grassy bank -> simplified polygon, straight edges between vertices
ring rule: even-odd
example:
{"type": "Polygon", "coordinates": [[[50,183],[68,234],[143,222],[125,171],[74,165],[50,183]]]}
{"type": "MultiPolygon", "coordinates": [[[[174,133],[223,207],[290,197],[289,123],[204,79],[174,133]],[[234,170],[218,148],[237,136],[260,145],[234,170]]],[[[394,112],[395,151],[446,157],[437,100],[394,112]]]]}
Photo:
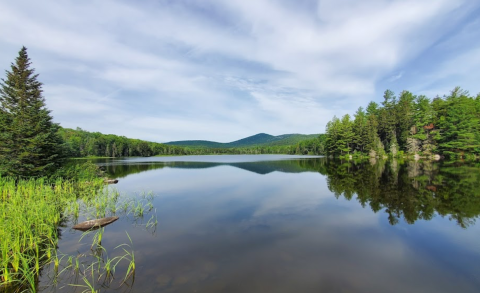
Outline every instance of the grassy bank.
{"type": "Polygon", "coordinates": [[[54,182],[49,182],[45,179],[15,180],[11,178],[0,178],[0,211],[2,215],[0,219],[0,239],[2,239],[1,248],[0,278],[3,286],[18,284],[29,285],[30,289],[35,285],[37,277],[41,268],[48,263],[58,261],[55,257],[58,238],[58,227],[63,220],[67,209],[81,196],[93,196],[104,187],[101,179],[85,182],[66,181],[59,179],[54,182]]]}
{"type": "MultiPolygon", "coordinates": [[[[127,266],[125,279],[135,273],[134,252],[124,249],[131,247],[131,240],[127,234],[124,243],[119,243],[119,250],[113,258],[105,258],[106,252],[101,243],[104,228],[94,231],[91,255],[85,252],[78,255],[65,255],[57,250],[61,226],[67,223],[75,223],[80,219],[90,219],[116,215],[131,218],[134,223],[146,216],[150,219],[143,225],[148,229],[155,229],[157,223],[152,204],[153,194],[149,193],[138,194],[134,197],[123,197],[114,189],[105,186],[102,178],[83,180],[70,180],[58,179],[53,181],[42,178],[21,180],[0,176],[0,237],[2,241],[0,245],[0,292],[36,292],[42,270],[53,271],[56,279],[64,272],[71,270],[70,275],[76,275],[81,283],[73,284],[69,283],[63,284],[85,288],[92,286],[99,287],[112,280],[116,265],[127,266]],[[100,257],[93,252],[105,251],[104,256],[100,257]]],[[[124,280],[117,286],[123,286],[124,280]]],[[[84,239],[84,234],[79,240],[84,239]]]]}
{"type": "Polygon", "coordinates": [[[58,238],[58,227],[62,220],[67,208],[71,203],[76,201],[79,196],[94,196],[103,186],[102,179],[85,182],[66,181],[59,179],[54,182],[48,182],[44,179],[16,180],[12,178],[0,178],[0,225],[1,253],[0,278],[3,286],[18,284],[27,284],[31,287],[35,285],[40,269],[49,262],[55,261],[56,249],[58,238]]]}

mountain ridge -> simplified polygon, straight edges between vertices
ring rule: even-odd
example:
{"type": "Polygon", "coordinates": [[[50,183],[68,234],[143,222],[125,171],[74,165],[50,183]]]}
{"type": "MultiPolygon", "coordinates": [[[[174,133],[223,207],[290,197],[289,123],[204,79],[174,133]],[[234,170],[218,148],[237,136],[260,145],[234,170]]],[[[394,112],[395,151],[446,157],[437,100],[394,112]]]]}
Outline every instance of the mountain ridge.
{"type": "Polygon", "coordinates": [[[246,147],[269,146],[278,146],[293,145],[301,141],[318,137],[321,134],[284,134],[276,136],[271,135],[266,133],[259,133],[254,135],[247,137],[234,141],[226,143],[222,143],[213,141],[203,140],[192,140],[174,141],[165,143],[165,144],[185,147],[206,148],[237,148],[246,147]]]}

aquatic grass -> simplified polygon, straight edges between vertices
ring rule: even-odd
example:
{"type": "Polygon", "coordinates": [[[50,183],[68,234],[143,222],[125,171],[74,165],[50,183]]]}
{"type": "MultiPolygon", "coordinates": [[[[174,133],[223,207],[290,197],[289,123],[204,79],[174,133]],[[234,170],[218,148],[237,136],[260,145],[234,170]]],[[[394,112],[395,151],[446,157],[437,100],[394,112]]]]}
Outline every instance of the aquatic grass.
{"type": "Polygon", "coordinates": [[[146,230],[149,230],[152,234],[153,236],[156,232],[156,230],[158,223],[158,221],[156,215],[156,210],[155,208],[155,212],[150,218],[146,224],[146,230]]]}
{"type": "MultiPolygon", "coordinates": [[[[78,208],[82,214],[86,216],[89,219],[106,217],[107,214],[115,215],[118,209],[119,203],[118,205],[119,196],[119,192],[112,188],[105,188],[102,192],[95,197],[85,198],[82,199],[82,203],[78,208]]],[[[70,209],[77,209],[76,204],[73,204],[73,207],[70,209]]]]}
{"type": "Polygon", "coordinates": [[[80,241],[85,237],[93,232],[95,232],[92,238],[91,250],[95,249],[93,248],[96,247],[101,247],[101,242],[103,237],[104,229],[102,226],[101,228],[95,229],[91,229],[83,232],[81,237],[80,238],[79,242],[80,241]]]}
{"type": "Polygon", "coordinates": [[[135,274],[135,257],[132,240],[127,231],[126,233],[130,241],[130,245],[128,244],[122,244],[116,247],[115,249],[122,247],[122,248],[125,253],[125,255],[119,258],[116,264],[116,265],[121,261],[124,259],[127,259],[129,263],[126,274],[123,281],[125,283],[127,279],[131,276],[132,276],[134,280],[135,274]],[[127,250],[124,246],[125,246],[131,249],[131,251],[127,250]]]}
{"type": "Polygon", "coordinates": [[[134,210],[134,216],[139,218],[143,217],[145,209],[144,208],[144,207],[141,202],[138,202],[135,207],[134,210]]]}
{"type": "Polygon", "coordinates": [[[13,284],[20,287],[24,284],[28,284],[37,278],[42,267],[49,263],[53,258],[54,266],[58,268],[60,261],[56,255],[56,248],[58,241],[58,227],[69,204],[76,201],[78,197],[87,195],[93,197],[103,189],[103,184],[100,180],[88,182],[65,181],[59,179],[52,182],[42,178],[21,180],[5,177],[0,177],[0,228],[1,249],[0,276],[1,282],[6,285],[13,284]]]}
{"type": "MultiPolygon", "coordinates": [[[[133,250],[129,252],[128,247],[133,247],[132,240],[127,233],[131,245],[125,244],[117,246],[122,248],[123,254],[110,259],[102,245],[104,234],[104,228],[96,230],[92,237],[91,256],[96,257],[96,261],[88,260],[89,255],[66,256],[57,251],[57,246],[59,238],[59,225],[67,220],[75,222],[82,218],[90,219],[121,213],[126,216],[132,215],[134,220],[141,219],[154,209],[152,202],[154,197],[153,193],[143,193],[137,197],[123,197],[111,186],[106,187],[101,179],[82,182],[61,180],[49,181],[45,179],[36,179],[18,180],[0,176],[0,237],[1,241],[0,246],[0,286],[13,286],[13,292],[19,292],[23,290],[34,292],[39,289],[33,287],[38,281],[42,268],[48,267],[54,274],[52,285],[56,286],[58,276],[70,270],[75,274],[75,283],[81,282],[85,292],[98,292],[97,282],[104,277],[103,283],[112,281],[117,266],[127,260],[128,266],[123,282],[135,275],[135,256],[133,250]],[[84,256],[90,265],[85,267],[84,256]]],[[[146,228],[156,227],[157,223],[156,216],[151,215],[146,228]]],[[[88,232],[81,235],[82,240],[88,232]]]]}
{"type": "Polygon", "coordinates": [[[95,293],[100,292],[94,288],[94,282],[90,282],[86,276],[83,276],[82,280],[84,281],[84,285],[76,284],[70,284],[71,286],[78,287],[87,288],[81,292],[83,293],[88,293],[86,292],[95,293]]]}
{"type": "MultiPolygon", "coordinates": [[[[148,221],[146,225],[147,230],[149,228],[156,227],[158,225],[158,221],[156,217],[156,214],[153,214],[148,221]]],[[[156,213],[156,210],[155,211],[156,213]]]]}
{"type": "Polygon", "coordinates": [[[38,278],[38,274],[35,273],[34,269],[31,265],[32,257],[26,256],[28,255],[24,255],[20,254],[21,259],[21,263],[20,272],[23,276],[25,280],[22,285],[23,285],[28,288],[24,291],[28,291],[33,293],[37,291],[36,284],[36,279],[38,278]]]}
{"type": "MultiPolygon", "coordinates": [[[[128,285],[126,282],[130,277],[134,283],[135,267],[135,255],[133,249],[133,242],[127,232],[127,234],[130,244],[121,244],[114,248],[114,251],[118,249],[122,248],[123,254],[110,258],[105,248],[98,243],[99,235],[103,235],[103,232],[96,231],[92,238],[91,252],[89,255],[83,254],[76,256],[74,264],[74,257],[70,256],[66,261],[66,266],[60,273],[64,272],[67,270],[71,269],[79,279],[76,278],[74,283],[67,284],[71,286],[84,288],[83,292],[98,292],[100,288],[108,288],[115,278],[116,267],[120,265],[120,263],[128,262],[128,266],[124,277],[119,285],[128,285]],[[88,266],[83,266],[80,270],[79,259],[84,257],[94,257],[94,261],[87,260],[88,266]],[[81,284],[77,283],[80,279],[81,284]],[[132,251],[128,250],[129,247],[132,251]]],[[[93,231],[83,232],[82,239],[87,235],[91,234],[93,231]]]]}

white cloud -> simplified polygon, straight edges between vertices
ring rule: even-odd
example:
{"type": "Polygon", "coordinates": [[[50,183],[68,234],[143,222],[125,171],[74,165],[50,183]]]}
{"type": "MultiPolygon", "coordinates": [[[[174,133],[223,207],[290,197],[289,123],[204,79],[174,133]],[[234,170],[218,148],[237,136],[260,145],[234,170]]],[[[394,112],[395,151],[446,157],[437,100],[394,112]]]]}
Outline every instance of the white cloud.
{"type": "Polygon", "coordinates": [[[399,73],[392,76],[388,78],[389,83],[390,82],[393,82],[398,80],[401,79],[404,73],[403,71],[401,72],[399,72],[399,73]]]}
{"type": "MultiPolygon", "coordinates": [[[[343,0],[339,1],[323,0],[308,9],[300,5],[269,0],[186,3],[180,1],[142,4],[116,1],[67,1],[60,3],[52,1],[33,2],[24,0],[0,3],[0,44],[10,48],[15,45],[28,47],[33,61],[45,82],[47,100],[60,124],[95,128],[86,114],[103,112],[97,124],[107,125],[116,120],[120,125],[102,126],[119,134],[143,138],[167,140],[202,138],[230,141],[259,132],[278,134],[290,132],[305,133],[323,132],[325,124],[333,115],[342,116],[375,98],[378,83],[383,80],[405,82],[403,71],[413,71],[406,64],[426,51],[448,32],[446,28],[466,22],[462,17],[467,15],[461,8],[468,4],[461,0],[392,1],[380,0],[363,1],[343,0]],[[99,99],[118,89],[114,103],[106,99],[94,104],[92,99],[99,99]],[[140,117],[136,119],[118,119],[119,115],[140,117]]],[[[473,50],[468,57],[450,56],[443,67],[446,72],[457,72],[450,64],[464,64],[458,78],[470,75],[475,68],[468,58],[475,57],[473,50]]],[[[444,78],[440,70],[432,79],[444,78]]],[[[478,33],[469,33],[470,39],[478,33]]]]}
{"type": "Polygon", "coordinates": [[[112,106],[109,105],[114,105],[113,97],[118,90],[102,95],[83,88],[79,88],[67,85],[57,85],[53,86],[47,85],[44,87],[45,95],[49,97],[48,106],[52,110],[54,115],[66,116],[67,117],[72,114],[92,115],[96,115],[103,112],[112,106]]]}

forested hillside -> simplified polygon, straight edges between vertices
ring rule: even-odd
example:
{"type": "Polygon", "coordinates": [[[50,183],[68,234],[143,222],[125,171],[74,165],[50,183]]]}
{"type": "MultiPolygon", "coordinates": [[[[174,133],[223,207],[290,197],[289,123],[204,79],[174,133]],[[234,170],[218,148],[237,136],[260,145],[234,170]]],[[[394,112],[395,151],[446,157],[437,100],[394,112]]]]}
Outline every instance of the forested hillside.
{"type": "MultiPolygon", "coordinates": [[[[60,128],[59,133],[65,142],[65,147],[69,157],[84,157],[89,156],[112,157],[144,156],[167,155],[192,155],[215,154],[311,154],[316,155],[323,154],[325,137],[324,135],[313,135],[314,138],[299,141],[291,140],[291,145],[258,145],[247,147],[232,147],[228,148],[210,147],[186,147],[150,142],[109,134],[104,134],[97,132],[88,132],[79,128],[75,129],[60,128]]],[[[312,136],[303,135],[307,138],[312,136]]]]}
{"type": "Polygon", "coordinates": [[[100,156],[105,157],[143,156],[185,154],[183,148],[153,142],[149,142],[137,139],[125,138],[127,137],[108,134],[104,134],[97,132],[88,132],[78,128],[75,130],[66,128],[62,128],[58,131],[65,142],[67,151],[70,157],[100,156]]]}
{"type": "Polygon", "coordinates": [[[308,135],[302,134],[287,134],[276,136],[264,133],[261,133],[248,137],[235,141],[227,143],[221,143],[212,141],[200,140],[196,140],[176,141],[165,143],[171,145],[199,148],[233,148],[256,147],[281,146],[292,146],[297,144],[302,141],[315,138],[319,136],[319,134],[312,134],[308,135]]]}
{"type": "Polygon", "coordinates": [[[352,118],[347,114],[340,119],[335,117],[327,124],[325,148],[327,153],[335,156],[360,153],[367,154],[371,156],[381,156],[388,154],[395,156],[405,153],[426,156],[438,154],[451,158],[457,158],[474,157],[480,155],[480,94],[475,97],[457,87],[449,95],[435,98],[431,100],[423,95],[417,96],[408,91],[402,91],[398,97],[390,90],[385,91],[384,100],[380,105],[374,102],[370,102],[365,111],[361,106],[352,118]]]}

